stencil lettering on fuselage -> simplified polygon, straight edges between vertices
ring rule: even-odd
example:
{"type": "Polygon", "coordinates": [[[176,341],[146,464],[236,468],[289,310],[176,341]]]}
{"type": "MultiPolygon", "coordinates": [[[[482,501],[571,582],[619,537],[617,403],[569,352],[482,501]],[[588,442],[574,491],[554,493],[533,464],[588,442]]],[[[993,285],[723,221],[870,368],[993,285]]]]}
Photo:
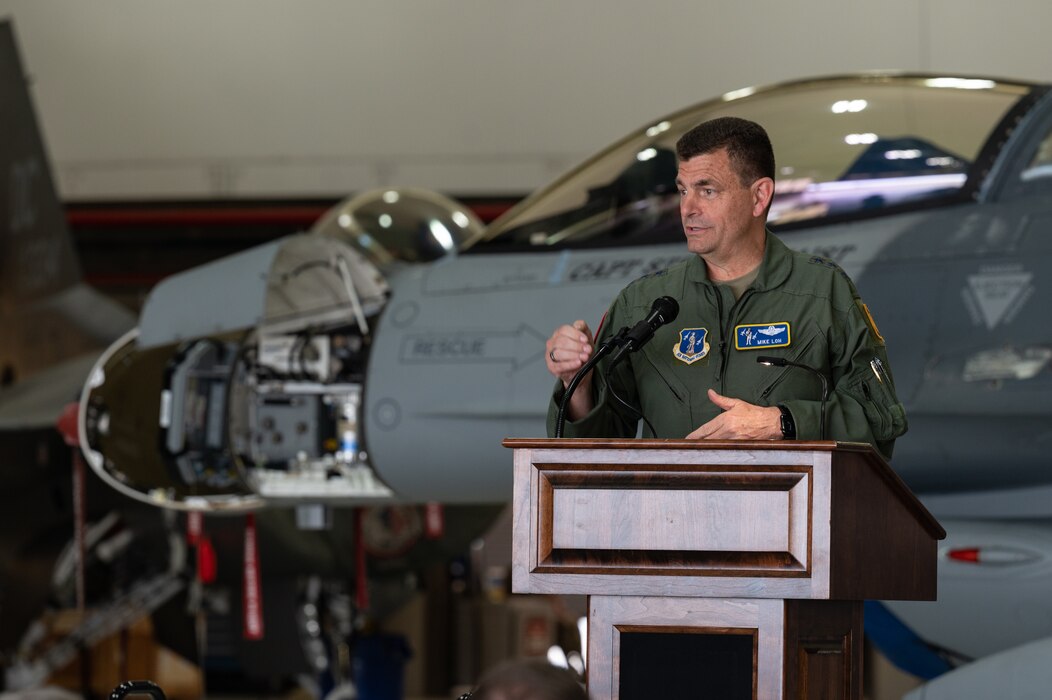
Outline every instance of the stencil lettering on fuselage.
{"type": "Polygon", "coordinates": [[[617,279],[631,279],[656,273],[690,257],[689,256],[665,256],[648,259],[639,258],[615,260],[585,260],[572,267],[566,277],[566,282],[576,282],[607,281],[617,279]]]}
{"type": "Polygon", "coordinates": [[[422,363],[431,364],[492,362],[509,364],[514,370],[543,357],[543,346],[547,336],[524,324],[512,331],[441,331],[409,334],[403,339],[399,358],[402,363],[422,363]]]}
{"type": "Polygon", "coordinates": [[[539,289],[568,284],[599,284],[611,282],[625,283],[640,277],[658,272],[690,257],[669,245],[670,252],[647,255],[606,254],[600,255],[570,255],[568,250],[556,256],[538,255],[522,261],[518,256],[504,256],[489,263],[478,265],[478,259],[467,256],[445,265],[437,264],[430,268],[421,287],[421,293],[428,296],[499,291],[539,289]]]}

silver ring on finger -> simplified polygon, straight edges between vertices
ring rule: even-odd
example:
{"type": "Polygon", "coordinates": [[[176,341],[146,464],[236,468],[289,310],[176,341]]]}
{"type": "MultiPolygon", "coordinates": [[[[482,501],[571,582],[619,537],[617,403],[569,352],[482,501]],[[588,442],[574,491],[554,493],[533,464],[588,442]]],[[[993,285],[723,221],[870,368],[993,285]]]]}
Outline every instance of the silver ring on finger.
{"type": "Polygon", "coordinates": [[[550,350],[549,355],[550,358],[552,362],[557,362],[557,361],[554,355],[554,348],[550,350]]]}

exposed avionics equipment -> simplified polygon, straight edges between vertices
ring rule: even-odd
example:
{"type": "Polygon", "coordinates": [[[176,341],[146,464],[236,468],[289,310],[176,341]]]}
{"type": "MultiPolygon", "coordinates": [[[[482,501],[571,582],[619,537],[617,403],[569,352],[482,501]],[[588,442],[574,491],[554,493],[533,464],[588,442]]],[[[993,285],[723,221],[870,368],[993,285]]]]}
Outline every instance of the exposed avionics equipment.
{"type": "Polygon", "coordinates": [[[97,473],[130,496],[174,508],[239,509],[280,502],[293,504],[385,500],[393,495],[368,465],[359,430],[364,370],[369,349],[370,327],[385,304],[389,287],[378,269],[357,250],[334,238],[296,234],[162,281],[146,301],[138,328],[114,344],[95,365],[81,401],[80,430],[85,452],[97,473]]]}

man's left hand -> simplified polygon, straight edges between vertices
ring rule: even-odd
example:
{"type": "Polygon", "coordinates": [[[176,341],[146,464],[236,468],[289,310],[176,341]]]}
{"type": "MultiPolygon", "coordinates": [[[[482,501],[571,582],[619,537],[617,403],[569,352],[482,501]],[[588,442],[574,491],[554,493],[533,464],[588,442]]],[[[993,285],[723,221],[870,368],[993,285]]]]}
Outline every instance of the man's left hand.
{"type": "Polygon", "coordinates": [[[737,399],[723,396],[709,388],[708,398],[723,411],[720,415],[701,426],[685,437],[688,439],[781,439],[781,413],[778,407],[762,407],[737,399]]]}

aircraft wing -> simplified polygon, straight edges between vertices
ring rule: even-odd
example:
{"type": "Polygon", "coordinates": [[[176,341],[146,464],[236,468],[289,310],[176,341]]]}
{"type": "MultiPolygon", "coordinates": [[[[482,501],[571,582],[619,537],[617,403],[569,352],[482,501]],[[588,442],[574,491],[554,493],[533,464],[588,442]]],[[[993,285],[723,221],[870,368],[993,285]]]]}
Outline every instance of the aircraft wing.
{"type": "Polygon", "coordinates": [[[69,360],[43,371],[0,392],[0,432],[54,427],[63,408],[68,404],[78,400],[80,392],[96,358],[93,354],[69,360]]]}
{"type": "Polygon", "coordinates": [[[1047,662],[1052,656],[1052,637],[1047,637],[984,658],[945,674],[905,695],[902,700],[988,700],[993,697],[1002,700],[1026,700],[1047,697],[1048,688],[1052,686],[1052,666],[1047,662]]]}

